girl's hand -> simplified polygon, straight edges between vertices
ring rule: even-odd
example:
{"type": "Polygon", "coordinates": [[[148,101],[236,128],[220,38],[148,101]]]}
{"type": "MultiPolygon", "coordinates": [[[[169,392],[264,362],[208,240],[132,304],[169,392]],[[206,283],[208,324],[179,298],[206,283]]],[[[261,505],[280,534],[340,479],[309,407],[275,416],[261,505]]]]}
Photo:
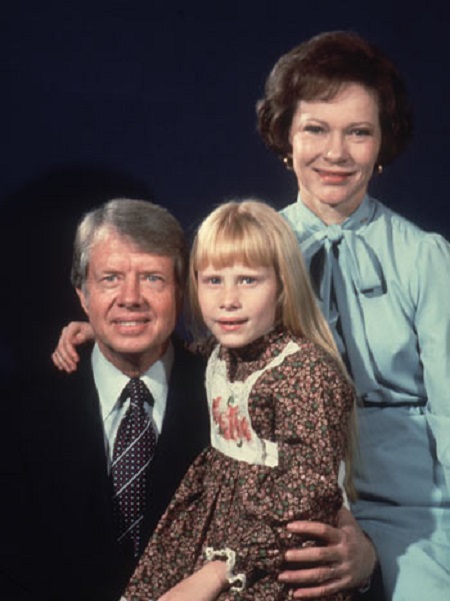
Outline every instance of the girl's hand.
{"type": "Polygon", "coordinates": [[[76,371],[79,360],[79,356],[75,347],[94,339],[93,330],[89,322],[71,322],[63,328],[56,348],[51,357],[54,364],[59,370],[69,373],[76,371]]]}
{"type": "Polygon", "coordinates": [[[158,601],[214,601],[222,591],[227,589],[229,585],[225,577],[226,571],[225,561],[218,561],[212,561],[206,564],[198,571],[183,580],[163,595],[158,601]]]}

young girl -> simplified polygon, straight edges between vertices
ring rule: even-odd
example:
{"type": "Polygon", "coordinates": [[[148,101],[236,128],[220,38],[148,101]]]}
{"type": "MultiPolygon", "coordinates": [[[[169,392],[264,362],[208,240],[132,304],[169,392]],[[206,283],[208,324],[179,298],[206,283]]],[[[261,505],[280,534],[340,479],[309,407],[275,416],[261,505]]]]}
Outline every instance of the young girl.
{"type": "MultiPolygon", "coordinates": [[[[128,601],[280,600],[292,598],[289,587],[277,581],[285,550],[291,545],[312,544],[287,532],[286,525],[293,520],[308,519],[334,524],[343,498],[338,482],[339,463],[349,455],[347,437],[354,399],[352,387],[346,376],[329,330],[317,307],[295,236],[283,218],[265,203],[250,201],[225,203],[212,212],[200,226],[192,250],[190,272],[190,300],[194,316],[199,317],[217,341],[208,361],[206,381],[211,427],[211,446],[202,453],[190,468],[155,532],[123,596],[128,601]]],[[[325,598],[342,601],[351,598],[343,593],[325,598]]]]}

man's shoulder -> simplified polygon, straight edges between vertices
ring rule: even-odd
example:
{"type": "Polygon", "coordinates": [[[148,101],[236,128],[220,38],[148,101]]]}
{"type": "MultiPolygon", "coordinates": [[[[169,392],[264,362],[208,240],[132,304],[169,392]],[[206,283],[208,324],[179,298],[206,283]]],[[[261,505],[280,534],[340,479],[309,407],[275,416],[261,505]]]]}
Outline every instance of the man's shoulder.
{"type": "Polygon", "coordinates": [[[18,412],[25,411],[32,414],[38,413],[43,414],[47,411],[55,410],[59,412],[59,408],[78,406],[81,400],[95,398],[96,392],[89,355],[81,359],[77,371],[72,374],[61,372],[51,364],[37,373],[25,373],[12,374],[2,382],[2,398],[13,404],[18,412]]]}

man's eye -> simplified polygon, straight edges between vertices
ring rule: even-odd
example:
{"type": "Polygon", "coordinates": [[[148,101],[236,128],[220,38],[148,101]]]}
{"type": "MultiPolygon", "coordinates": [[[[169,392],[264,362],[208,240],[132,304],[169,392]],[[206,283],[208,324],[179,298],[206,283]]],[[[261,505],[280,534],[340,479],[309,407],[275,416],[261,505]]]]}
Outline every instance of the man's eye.
{"type": "Polygon", "coordinates": [[[107,274],[109,275],[105,275],[102,277],[102,281],[109,283],[115,282],[117,279],[117,275],[115,274],[107,274]]]}
{"type": "Polygon", "coordinates": [[[162,282],[163,280],[164,279],[160,276],[155,274],[148,274],[146,277],[146,279],[150,282],[162,282]]]}
{"type": "Polygon", "coordinates": [[[164,287],[166,283],[166,279],[161,275],[157,274],[146,274],[142,279],[143,283],[145,281],[150,288],[154,290],[162,290],[164,287]]]}

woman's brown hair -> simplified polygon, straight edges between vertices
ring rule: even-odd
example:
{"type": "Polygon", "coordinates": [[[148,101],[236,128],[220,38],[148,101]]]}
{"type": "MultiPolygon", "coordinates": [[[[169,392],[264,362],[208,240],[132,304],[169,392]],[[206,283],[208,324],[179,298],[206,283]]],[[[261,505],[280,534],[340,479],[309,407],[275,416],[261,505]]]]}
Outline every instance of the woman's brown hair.
{"type": "Polygon", "coordinates": [[[331,100],[347,83],[357,83],[375,93],[379,104],[379,113],[382,136],[381,146],[377,162],[383,165],[391,163],[404,149],[411,138],[413,123],[404,82],[399,72],[391,60],[378,48],[352,32],[338,31],[320,34],[294,48],[278,60],[267,79],[264,96],[257,104],[257,117],[258,129],[264,141],[269,148],[282,157],[289,155],[292,149],[289,140],[289,132],[293,116],[300,100],[331,100]]]}

